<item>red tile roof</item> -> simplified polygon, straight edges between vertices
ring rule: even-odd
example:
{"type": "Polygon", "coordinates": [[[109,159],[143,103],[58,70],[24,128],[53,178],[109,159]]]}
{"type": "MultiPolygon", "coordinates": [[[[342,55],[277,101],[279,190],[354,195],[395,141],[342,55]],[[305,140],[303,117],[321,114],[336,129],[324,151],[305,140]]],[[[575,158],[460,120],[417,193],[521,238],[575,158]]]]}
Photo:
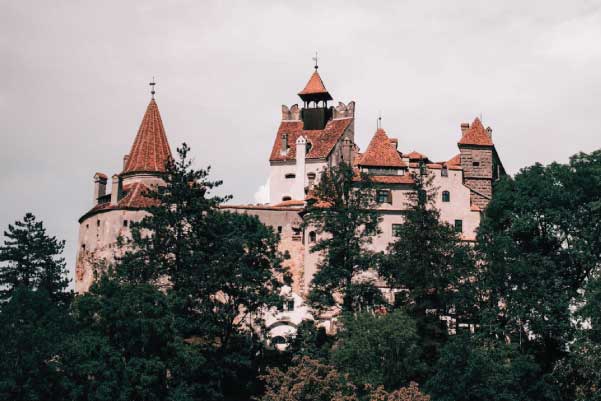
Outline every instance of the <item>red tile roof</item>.
{"type": "Polygon", "coordinates": [[[358,166],[385,167],[403,167],[407,165],[401,160],[400,155],[391,142],[384,129],[379,128],[374,135],[371,140],[366,151],[358,162],[358,166]]]}
{"type": "Polygon", "coordinates": [[[427,158],[427,156],[416,151],[412,151],[412,152],[407,154],[403,154],[403,157],[409,158],[411,160],[426,160],[427,158]]]}
{"type": "Polygon", "coordinates": [[[303,130],[303,121],[282,121],[278,130],[274,143],[270,157],[270,161],[278,161],[295,160],[296,154],[296,139],[303,135],[312,146],[305,158],[312,159],[322,159],[327,157],[333,149],[353,120],[352,118],[329,120],[324,130],[303,130]],[[282,138],[283,134],[287,134],[288,151],[284,154],[281,153],[282,146],[282,138]]]}
{"type": "Polygon", "coordinates": [[[461,165],[461,161],[460,154],[458,154],[456,155],[447,161],[447,165],[452,166],[459,166],[461,165]]]}
{"type": "Polygon", "coordinates": [[[476,118],[469,128],[463,133],[462,137],[458,143],[460,145],[466,145],[489,146],[494,146],[491,137],[482,124],[479,118],[476,118]]]}
{"type": "Polygon", "coordinates": [[[157,204],[158,200],[144,196],[144,194],[150,189],[145,185],[138,182],[123,187],[122,190],[124,196],[119,200],[117,205],[113,205],[109,202],[99,204],[95,206],[81,217],[79,221],[80,222],[85,218],[98,212],[122,209],[143,209],[157,204]]]}
{"type": "Polygon", "coordinates": [[[161,118],[158,107],[154,99],[152,99],[148,106],[131,149],[128,160],[122,173],[149,172],[165,172],[165,164],[171,156],[171,152],[161,118]]]}
{"type": "Polygon", "coordinates": [[[287,200],[289,201],[284,201],[275,205],[272,206],[274,207],[280,207],[299,206],[304,206],[305,202],[304,200],[287,200]]]}
{"type": "Polygon", "coordinates": [[[302,91],[297,94],[299,95],[325,94],[328,93],[319,74],[316,69],[316,71],[314,71],[305,87],[302,91]]]}
{"type": "Polygon", "coordinates": [[[390,184],[414,184],[415,182],[413,178],[408,174],[403,175],[389,176],[369,176],[370,180],[375,183],[390,184]]]}

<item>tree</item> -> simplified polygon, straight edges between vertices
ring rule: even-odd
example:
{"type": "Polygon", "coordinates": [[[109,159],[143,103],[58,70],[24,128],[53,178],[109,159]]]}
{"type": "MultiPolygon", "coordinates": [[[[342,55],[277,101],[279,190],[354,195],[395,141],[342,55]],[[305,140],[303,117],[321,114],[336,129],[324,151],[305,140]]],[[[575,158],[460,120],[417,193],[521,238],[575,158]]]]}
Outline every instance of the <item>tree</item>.
{"type": "Polygon", "coordinates": [[[361,388],[368,384],[375,386],[383,385],[386,390],[393,390],[406,385],[424,372],[425,366],[420,359],[421,355],[415,322],[401,309],[388,314],[376,315],[367,312],[345,316],[342,322],[342,328],[339,334],[337,343],[332,354],[332,361],[340,371],[348,373],[352,381],[361,388]]]}
{"type": "Polygon", "coordinates": [[[198,346],[211,369],[204,373],[204,377],[211,377],[217,388],[214,398],[236,399],[248,397],[257,391],[255,379],[260,362],[256,355],[260,355],[263,345],[259,334],[264,312],[281,302],[279,294],[282,283],[289,279],[287,272],[281,265],[282,256],[277,249],[279,236],[253,216],[226,212],[219,209],[219,205],[230,197],[211,196],[210,191],[222,183],[208,180],[208,170],[193,170],[188,156],[189,148],[184,144],[178,151],[178,159],[170,161],[166,167],[165,184],[147,195],[154,203],[146,209],[147,215],[141,222],[132,225],[132,241],[122,241],[126,253],[116,266],[117,278],[126,283],[144,283],[161,285],[165,290],[174,315],[175,328],[182,337],[198,346]]]}
{"type": "Polygon", "coordinates": [[[496,342],[481,343],[467,336],[457,336],[448,342],[442,350],[441,355],[434,369],[435,373],[427,382],[425,388],[434,401],[453,401],[457,400],[472,401],[519,401],[550,400],[559,399],[555,388],[546,382],[540,373],[540,368],[536,362],[531,356],[522,354],[514,346],[496,342]]]}
{"type": "MultiPolygon", "coordinates": [[[[326,169],[322,174],[319,182],[313,190],[312,199],[308,204],[305,219],[305,226],[315,230],[319,239],[311,248],[311,252],[320,253],[323,257],[313,278],[310,299],[314,307],[321,309],[337,305],[336,295],[342,295],[342,307],[346,312],[359,307],[354,304],[352,294],[357,295],[357,291],[352,291],[359,274],[375,266],[373,254],[366,249],[373,236],[378,233],[378,216],[375,207],[375,190],[373,184],[365,174],[357,176],[350,165],[342,163],[340,165],[326,169]]],[[[366,288],[363,282],[362,290],[366,288]]]]}
{"type": "Polygon", "coordinates": [[[333,367],[307,357],[295,359],[295,364],[285,371],[277,369],[268,369],[268,373],[259,378],[265,382],[266,390],[264,394],[259,400],[264,401],[358,401],[356,394],[356,386],[352,384],[346,375],[342,375],[333,367]]]}
{"type": "Polygon", "coordinates": [[[430,396],[422,393],[421,392],[417,383],[411,382],[408,387],[404,387],[394,391],[390,393],[386,392],[383,387],[379,387],[370,394],[369,401],[430,401],[430,396]]]}
{"type": "Polygon", "coordinates": [[[0,246],[0,299],[7,300],[17,288],[21,287],[33,290],[45,290],[52,299],[64,299],[69,295],[65,293],[69,281],[66,276],[67,271],[64,260],[60,255],[64,248],[64,241],[59,241],[54,237],[48,235],[42,221],[37,221],[33,214],[27,212],[22,221],[16,221],[14,225],[9,225],[8,230],[4,232],[4,245],[0,246]]]}
{"type": "Polygon", "coordinates": [[[478,250],[482,263],[475,281],[481,308],[481,334],[496,338],[507,338],[520,345],[522,351],[535,354],[545,372],[550,372],[555,362],[564,357],[567,344],[574,339],[575,331],[571,322],[573,314],[571,310],[582,298],[582,290],[586,281],[599,266],[601,259],[601,199],[601,150],[588,155],[582,154],[574,156],[567,165],[554,163],[548,166],[537,164],[521,170],[514,179],[505,178],[495,186],[495,195],[486,210],[478,235],[478,250]]]}
{"type": "Polygon", "coordinates": [[[403,221],[397,229],[397,239],[388,247],[387,254],[383,255],[379,270],[380,274],[391,288],[402,289],[396,295],[395,304],[406,309],[410,316],[415,319],[426,363],[431,366],[437,359],[440,346],[446,341],[448,328],[446,323],[440,317],[453,316],[460,321],[464,316],[458,314],[455,299],[458,295],[456,289],[463,278],[470,276],[473,265],[470,247],[462,242],[459,236],[449,224],[440,221],[440,215],[434,204],[435,190],[431,184],[431,177],[423,175],[414,175],[415,189],[410,195],[403,221]]]}

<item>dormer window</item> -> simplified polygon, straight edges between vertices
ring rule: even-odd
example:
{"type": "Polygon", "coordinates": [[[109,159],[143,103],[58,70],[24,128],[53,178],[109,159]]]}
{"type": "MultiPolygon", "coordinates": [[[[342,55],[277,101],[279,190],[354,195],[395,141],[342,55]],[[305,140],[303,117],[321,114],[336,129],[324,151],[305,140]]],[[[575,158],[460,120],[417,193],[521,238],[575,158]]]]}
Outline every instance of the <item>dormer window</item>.
{"type": "Polygon", "coordinates": [[[312,148],[312,144],[311,142],[307,142],[306,145],[306,154],[308,154],[312,148]]]}
{"type": "Polygon", "coordinates": [[[295,174],[293,173],[289,173],[285,175],[285,178],[288,179],[293,179],[295,178],[295,174]]]}

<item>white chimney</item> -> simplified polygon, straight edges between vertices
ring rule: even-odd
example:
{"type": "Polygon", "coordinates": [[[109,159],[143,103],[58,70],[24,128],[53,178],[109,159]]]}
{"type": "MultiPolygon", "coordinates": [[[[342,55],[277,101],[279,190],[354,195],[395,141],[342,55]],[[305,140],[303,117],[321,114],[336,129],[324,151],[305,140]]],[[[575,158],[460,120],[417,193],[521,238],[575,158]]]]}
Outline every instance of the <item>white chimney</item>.
{"type": "Polygon", "coordinates": [[[116,174],[112,176],[112,180],[111,201],[111,205],[115,206],[117,205],[120,198],[121,192],[121,181],[120,176],[116,174]]]}
{"type": "Polygon", "coordinates": [[[292,194],[292,198],[296,200],[304,200],[305,196],[305,164],[307,141],[302,135],[296,141],[296,163],[295,180],[293,185],[292,194]]]}

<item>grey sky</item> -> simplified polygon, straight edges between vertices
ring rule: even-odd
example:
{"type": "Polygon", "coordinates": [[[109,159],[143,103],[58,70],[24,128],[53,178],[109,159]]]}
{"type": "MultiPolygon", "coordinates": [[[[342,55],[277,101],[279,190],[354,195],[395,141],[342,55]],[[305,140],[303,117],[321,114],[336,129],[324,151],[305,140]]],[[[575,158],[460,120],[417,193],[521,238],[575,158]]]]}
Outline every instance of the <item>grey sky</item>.
{"type": "Polygon", "coordinates": [[[509,173],[535,162],[566,161],[573,153],[601,148],[601,1],[385,1],[208,2],[204,1],[0,1],[0,225],[2,229],[29,210],[45,221],[51,232],[68,241],[66,259],[73,266],[79,217],[92,205],[92,176],[97,170],[109,174],[120,171],[123,155],[128,152],[149,99],[148,83],[154,74],[157,80],[157,100],[173,151],[183,140],[190,144],[198,166],[212,165],[214,177],[225,180],[223,191],[233,194],[235,203],[254,202],[253,195],[267,179],[269,153],[280,116],[280,105],[298,103],[297,93],[311,76],[313,52],[319,50],[321,76],[336,101],[357,101],[356,140],[364,150],[374,131],[379,110],[383,115],[383,127],[398,140],[402,151],[419,150],[434,159],[447,159],[455,155],[460,123],[481,114],[485,124],[493,127],[493,139],[509,173]]]}

